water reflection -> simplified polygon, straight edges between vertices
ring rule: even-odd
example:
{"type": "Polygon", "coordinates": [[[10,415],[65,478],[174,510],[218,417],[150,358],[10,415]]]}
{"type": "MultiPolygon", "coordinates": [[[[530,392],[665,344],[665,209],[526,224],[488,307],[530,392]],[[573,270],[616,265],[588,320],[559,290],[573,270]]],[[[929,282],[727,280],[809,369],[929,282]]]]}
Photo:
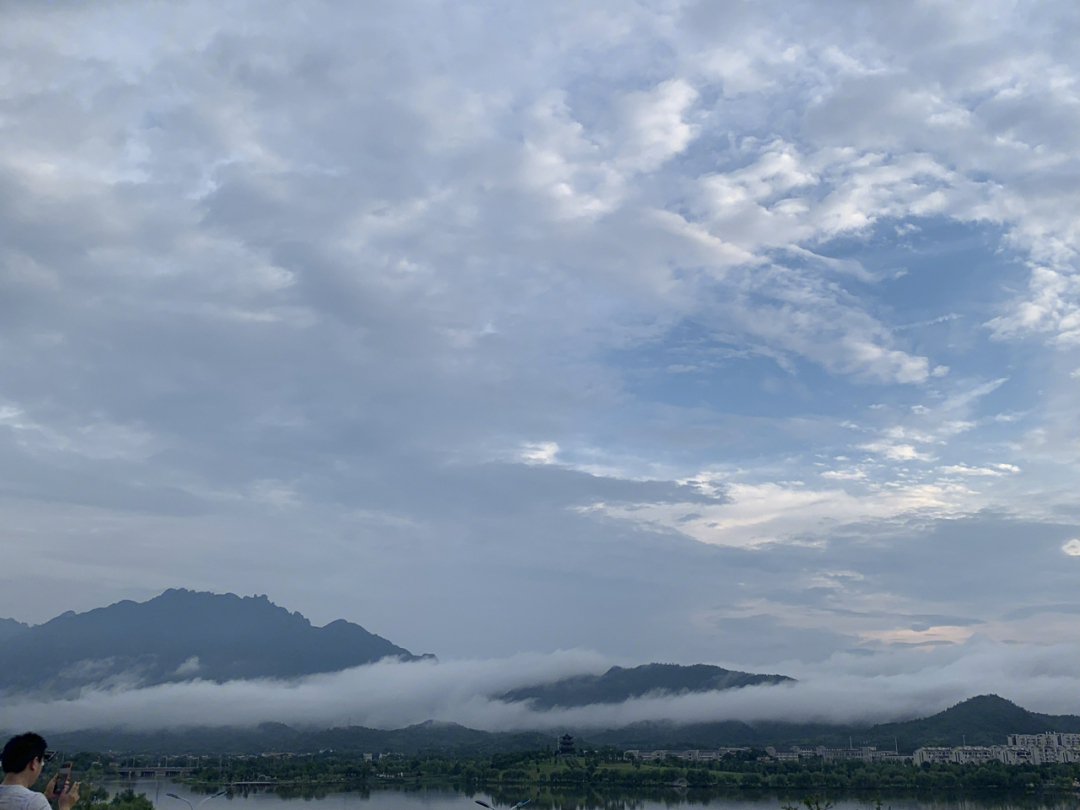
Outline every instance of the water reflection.
{"type": "MultiPolygon", "coordinates": [[[[720,810],[779,810],[784,805],[797,805],[803,796],[801,792],[696,790],[683,788],[576,790],[512,788],[490,792],[457,788],[381,788],[368,785],[351,790],[294,786],[278,788],[251,786],[234,790],[203,805],[203,810],[288,810],[281,804],[304,802],[304,810],[477,810],[476,798],[502,808],[530,798],[529,810],[661,810],[686,804],[720,810]]],[[[1073,794],[918,794],[913,792],[856,794],[829,797],[835,810],[876,810],[877,800],[881,800],[881,810],[1080,810],[1080,797],[1073,794]]],[[[184,801],[165,795],[172,792],[196,805],[207,796],[184,785],[158,780],[106,784],[111,794],[128,787],[151,798],[158,810],[188,810],[184,801]]]]}

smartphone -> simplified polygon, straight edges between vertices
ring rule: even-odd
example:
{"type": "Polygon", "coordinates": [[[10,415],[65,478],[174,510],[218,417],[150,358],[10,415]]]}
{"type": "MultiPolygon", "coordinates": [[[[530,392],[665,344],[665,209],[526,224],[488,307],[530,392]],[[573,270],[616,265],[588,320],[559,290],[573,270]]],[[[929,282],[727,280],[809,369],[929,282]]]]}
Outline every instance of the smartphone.
{"type": "Polygon", "coordinates": [[[63,793],[65,786],[69,783],[73,764],[70,760],[62,765],[54,783],[53,793],[56,797],[63,793]]]}

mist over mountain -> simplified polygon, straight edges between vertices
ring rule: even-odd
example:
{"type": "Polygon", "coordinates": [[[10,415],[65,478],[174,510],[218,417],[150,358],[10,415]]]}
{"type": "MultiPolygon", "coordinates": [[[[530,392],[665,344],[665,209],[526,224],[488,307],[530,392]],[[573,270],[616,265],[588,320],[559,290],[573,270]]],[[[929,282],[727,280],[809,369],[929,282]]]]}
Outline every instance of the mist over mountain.
{"type": "Polygon", "coordinates": [[[429,721],[400,729],[384,730],[355,726],[331,728],[317,731],[298,729],[279,723],[263,723],[256,727],[191,728],[165,732],[140,733],[114,729],[47,734],[48,742],[65,750],[110,751],[133,753],[205,754],[247,754],[278,751],[309,753],[332,749],[338,752],[390,752],[411,754],[423,751],[437,751],[448,754],[475,755],[518,750],[533,750],[554,744],[555,735],[536,732],[490,732],[473,729],[457,724],[429,721]]]}
{"type": "Polygon", "coordinates": [[[908,746],[923,745],[955,746],[963,744],[974,745],[1003,744],[1002,734],[1013,733],[1035,734],[1049,731],[1080,732],[1080,715],[1054,715],[1031,712],[997,695],[981,695],[962,702],[944,711],[926,718],[896,723],[881,724],[873,727],[873,742],[884,748],[891,737],[908,746]]]}
{"type": "MultiPolygon", "coordinates": [[[[173,589],[143,603],[125,601],[83,613],[67,612],[41,625],[29,626],[9,619],[0,624],[6,659],[0,675],[0,692],[72,697],[85,687],[112,689],[142,688],[193,681],[228,682],[293,679],[311,675],[337,672],[391,657],[406,662],[424,658],[343,619],[315,628],[306,617],[272,603],[265,595],[248,597],[173,589]]],[[[612,667],[602,674],[578,673],[559,678],[543,671],[523,671],[516,682],[528,686],[490,690],[477,685],[478,693],[510,703],[529,702],[533,710],[620,703],[639,697],[721,691],[745,686],[795,682],[786,676],[752,674],[701,664],[686,666],[654,663],[631,668],[612,667]]]]}
{"type": "Polygon", "coordinates": [[[531,701],[536,709],[582,706],[598,703],[617,703],[655,693],[668,694],[681,694],[729,689],[762,684],[794,683],[794,679],[781,675],[764,675],[729,670],[716,666],[701,664],[687,666],[653,663],[631,668],[613,667],[601,675],[586,674],[573,676],[555,682],[514,689],[499,697],[508,702],[531,701]]]}
{"type": "MultiPolygon", "coordinates": [[[[581,747],[610,745],[621,748],[653,749],[706,748],[733,746],[788,748],[793,745],[840,747],[869,745],[909,753],[922,745],[1003,744],[1008,733],[1036,733],[1048,730],[1080,731],[1080,716],[1035,714],[997,695],[984,695],[969,699],[931,716],[906,722],[875,725],[730,721],[704,724],[640,723],[619,729],[601,730],[569,725],[563,730],[576,736],[581,747]]],[[[166,734],[107,729],[47,734],[50,744],[68,750],[109,750],[142,753],[194,754],[199,753],[254,753],[268,751],[313,752],[329,748],[344,752],[392,751],[409,754],[425,750],[459,754],[482,754],[553,746],[556,734],[536,732],[490,732],[468,728],[458,723],[428,722],[387,730],[353,726],[304,731],[282,723],[263,723],[256,727],[192,728],[170,730],[166,734]]]]}
{"type": "Polygon", "coordinates": [[[727,746],[811,746],[824,745],[832,747],[875,746],[882,750],[896,747],[906,754],[921,746],[943,746],[1004,744],[1006,735],[1012,733],[1041,733],[1049,730],[1069,732],[1080,732],[1080,715],[1050,715],[1031,712],[997,695],[981,695],[969,699],[927,717],[908,721],[870,725],[850,724],[757,722],[751,723],[736,721],[684,724],[655,722],[639,723],[624,728],[593,732],[589,738],[599,744],[608,744],[626,748],[707,748],[727,746]]]}
{"type": "Polygon", "coordinates": [[[43,624],[29,627],[8,619],[0,624],[0,637],[4,642],[4,666],[0,670],[0,690],[61,695],[86,686],[145,686],[194,679],[217,681],[267,678],[286,679],[319,673],[334,672],[392,657],[408,661],[420,658],[409,651],[348,621],[338,620],[318,628],[298,612],[291,612],[269,601],[265,595],[248,597],[173,589],[145,602],[124,601],[82,613],[67,612],[43,624]]]}

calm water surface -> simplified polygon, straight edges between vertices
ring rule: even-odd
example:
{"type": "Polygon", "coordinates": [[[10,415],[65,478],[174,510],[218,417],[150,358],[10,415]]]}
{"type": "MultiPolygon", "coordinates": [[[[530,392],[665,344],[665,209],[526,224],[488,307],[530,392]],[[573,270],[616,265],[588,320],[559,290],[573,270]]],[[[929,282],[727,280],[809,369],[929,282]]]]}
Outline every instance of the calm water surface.
{"type": "MultiPolygon", "coordinates": [[[[206,802],[201,810],[369,810],[481,810],[474,800],[479,799],[501,808],[529,795],[495,798],[484,792],[469,794],[446,789],[414,790],[377,789],[363,792],[333,792],[315,797],[284,797],[268,790],[258,790],[219,797],[206,802]]],[[[782,797],[769,793],[726,793],[721,795],[673,790],[638,796],[623,791],[609,796],[600,791],[577,795],[569,794],[559,797],[565,810],[675,810],[680,807],[684,810],[779,810],[782,804],[796,804],[788,795],[782,797]]],[[[910,796],[882,797],[882,810],[1052,810],[1080,810],[1080,796],[1062,794],[1017,796],[986,794],[966,797],[910,796]]],[[[195,808],[207,795],[193,792],[186,786],[165,781],[144,780],[131,783],[105,785],[111,792],[132,787],[152,800],[158,810],[189,810],[187,803],[165,795],[170,792],[187,799],[195,808]]],[[[874,799],[834,798],[834,810],[871,810],[874,799]]]]}

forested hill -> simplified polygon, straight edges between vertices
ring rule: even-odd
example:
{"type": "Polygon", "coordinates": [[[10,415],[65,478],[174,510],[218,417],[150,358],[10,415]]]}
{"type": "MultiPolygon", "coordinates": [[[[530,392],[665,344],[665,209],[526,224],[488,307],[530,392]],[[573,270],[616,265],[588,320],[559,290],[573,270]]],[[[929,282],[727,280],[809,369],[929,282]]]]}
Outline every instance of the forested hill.
{"type": "Polygon", "coordinates": [[[172,589],[146,602],[123,601],[83,613],[68,612],[37,626],[4,626],[4,665],[0,670],[0,691],[16,692],[37,691],[59,694],[89,685],[147,685],[196,678],[220,681],[244,678],[287,678],[345,669],[391,656],[413,661],[417,656],[356,624],[340,620],[318,628],[300,614],[275,605],[264,596],[247,597],[172,589]]]}
{"type": "Polygon", "coordinates": [[[467,755],[553,747],[557,735],[565,731],[575,734],[579,748],[607,745],[623,748],[708,748],[736,746],[788,748],[793,745],[838,747],[875,745],[882,750],[896,748],[908,754],[920,746],[961,744],[966,736],[968,744],[1004,744],[1008,733],[1036,733],[1049,730],[1080,732],[1080,716],[1055,716],[1032,713],[996,695],[972,698],[947,710],[922,719],[874,726],[766,723],[751,725],[735,721],[681,726],[651,723],[604,731],[569,726],[556,732],[489,733],[450,723],[429,722],[393,731],[352,727],[305,731],[270,723],[254,728],[182,729],[142,733],[103,730],[47,735],[51,745],[68,750],[105,750],[165,753],[253,753],[269,751],[311,752],[329,749],[341,752],[393,751],[403,753],[430,751],[467,755]]]}
{"type": "MultiPolygon", "coordinates": [[[[1010,701],[996,695],[983,695],[966,700],[944,711],[926,718],[898,723],[878,725],[871,729],[875,739],[883,748],[894,737],[908,747],[929,746],[959,746],[965,742],[969,745],[1000,745],[1005,743],[1004,735],[1011,733],[1035,734],[1049,731],[1080,732],[1080,715],[1049,715],[1031,712],[1010,701]]],[[[1080,709],[1080,696],[1076,702],[1080,709]]]]}
{"type": "Polygon", "coordinates": [[[508,702],[531,701],[535,708],[576,707],[599,703],[617,703],[651,694],[677,694],[730,689],[754,685],[768,685],[795,681],[787,676],[755,674],[729,670],[716,666],[701,664],[687,666],[654,663],[631,668],[613,667],[601,675],[578,675],[550,683],[515,689],[501,695],[500,699],[508,702]]]}
{"type": "Polygon", "coordinates": [[[388,752],[411,754],[426,751],[452,755],[470,756],[555,747],[555,738],[550,734],[531,732],[509,732],[495,733],[471,729],[457,724],[430,721],[400,729],[384,730],[355,726],[317,730],[302,730],[278,723],[265,723],[253,728],[187,728],[161,732],[135,732],[117,729],[46,734],[50,745],[66,751],[118,751],[127,753],[208,754],[248,754],[280,751],[308,753],[330,750],[346,754],[388,752]]]}
{"type": "Polygon", "coordinates": [[[984,695],[971,698],[936,714],[916,720],[868,726],[862,725],[795,724],[768,722],[751,724],[733,721],[679,725],[667,723],[640,723],[624,728],[596,732],[589,737],[599,743],[628,748],[708,748],[728,746],[826,746],[830,747],[875,746],[882,750],[897,748],[904,754],[922,746],[960,746],[966,741],[969,745],[1003,745],[1009,733],[1038,733],[1050,730],[1080,732],[1080,716],[1071,715],[1055,716],[1031,712],[997,695],[984,695]]]}

